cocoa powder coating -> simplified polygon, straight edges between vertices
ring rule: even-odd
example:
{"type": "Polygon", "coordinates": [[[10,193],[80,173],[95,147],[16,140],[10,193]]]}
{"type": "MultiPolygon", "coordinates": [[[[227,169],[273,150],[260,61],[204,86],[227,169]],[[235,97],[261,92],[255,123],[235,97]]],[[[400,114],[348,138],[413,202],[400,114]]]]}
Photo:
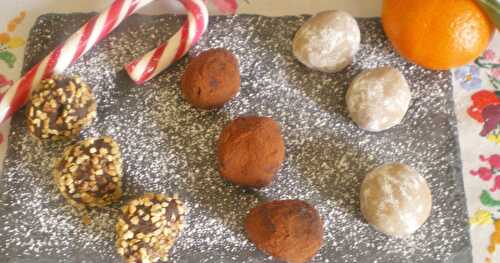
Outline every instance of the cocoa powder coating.
{"type": "Polygon", "coordinates": [[[312,205],[300,200],[280,200],[262,204],[252,209],[246,219],[245,226],[246,231],[249,238],[259,249],[279,260],[294,263],[300,263],[305,262],[313,258],[322,245],[323,239],[323,224],[318,212],[312,205]]]}
{"type": "Polygon", "coordinates": [[[284,141],[282,137],[279,124],[269,117],[248,116],[235,119],[224,128],[220,136],[218,146],[219,173],[226,179],[231,182],[242,186],[259,188],[271,184],[272,180],[284,161],[285,155],[285,148],[284,141]]]}
{"type": "Polygon", "coordinates": [[[202,53],[190,61],[185,71],[181,81],[181,85],[183,97],[191,104],[195,107],[201,109],[213,109],[222,107],[225,103],[233,98],[237,94],[240,89],[240,72],[238,60],[234,54],[225,49],[218,48],[216,49],[211,49],[202,53]]]}

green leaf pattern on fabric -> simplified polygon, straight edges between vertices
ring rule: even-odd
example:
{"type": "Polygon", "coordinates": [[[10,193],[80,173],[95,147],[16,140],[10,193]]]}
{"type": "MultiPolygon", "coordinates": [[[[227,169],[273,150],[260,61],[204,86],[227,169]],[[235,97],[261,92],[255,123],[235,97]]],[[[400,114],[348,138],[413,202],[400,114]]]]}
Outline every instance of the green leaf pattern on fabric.
{"type": "Polygon", "coordinates": [[[488,191],[484,190],[483,189],[481,196],[480,195],[480,200],[483,205],[487,207],[500,207],[500,200],[498,200],[494,199],[488,191]]]}
{"type": "Polygon", "coordinates": [[[8,66],[9,68],[13,68],[15,64],[16,60],[16,56],[12,53],[9,51],[1,51],[0,54],[0,61],[4,61],[8,66]]]}

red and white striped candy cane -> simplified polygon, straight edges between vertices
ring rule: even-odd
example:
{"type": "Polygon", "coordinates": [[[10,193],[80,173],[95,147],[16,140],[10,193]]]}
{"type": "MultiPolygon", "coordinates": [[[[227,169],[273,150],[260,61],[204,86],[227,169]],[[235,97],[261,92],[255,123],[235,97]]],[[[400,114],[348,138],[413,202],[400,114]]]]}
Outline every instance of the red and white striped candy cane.
{"type": "Polygon", "coordinates": [[[187,12],[187,19],[179,31],[165,43],[141,57],[126,65],[125,68],[132,80],[138,84],[142,84],[154,77],[174,62],[184,56],[191,47],[199,40],[201,36],[206,30],[208,23],[208,12],[205,3],[201,0],[180,0],[187,12]]]}
{"type": "Polygon", "coordinates": [[[119,25],[124,19],[132,14],[142,7],[155,0],[115,0],[109,8],[104,12],[88,21],[81,29],[60,45],[39,63],[32,68],[20,79],[11,86],[6,89],[0,96],[0,123],[11,116],[26,103],[34,86],[38,85],[42,79],[49,77],[54,73],[61,73],[70,65],[74,63],[97,43],[105,37],[119,25]]]}

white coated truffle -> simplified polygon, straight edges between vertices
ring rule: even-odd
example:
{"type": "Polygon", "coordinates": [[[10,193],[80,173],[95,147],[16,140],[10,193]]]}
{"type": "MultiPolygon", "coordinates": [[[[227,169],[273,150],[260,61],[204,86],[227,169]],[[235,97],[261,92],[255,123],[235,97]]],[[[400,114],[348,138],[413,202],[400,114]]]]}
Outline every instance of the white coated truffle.
{"type": "Polygon", "coordinates": [[[361,128],[369,131],[376,132],[382,131],[390,128],[400,123],[408,110],[411,98],[411,92],[407,82],[403,75],[396,69],[388,67],[365,70],[355,77],[348,90],[346,96],[346,101],[349,114],[353,121],[361,128]]]}
{"type": "Polygon", "coordinates": [[[399,237],[405,237],[415,232],[418,228],[424,224],[431,212],[432,201],[431,192],[425,179],[412,168],[406,165],[398,163],[393,163],[389,164],[385,164],[371,171],[365,178],[362,184],[360,194],[361,200],[361,211],[366,220],[370,224],[376,229],[388,235],[399,237]]]}
{"type": "Polygon", "coordinates": [[[293,53],[298,60],[309,68],[330,73],[339,71],[351,64],[355,55],[360,47],[360,31],[356,20],[349,14],[343,11],[332,10],[334,11],[326,11],[319,13],[307,20],[297,32],[293,41],[293,53]]]}

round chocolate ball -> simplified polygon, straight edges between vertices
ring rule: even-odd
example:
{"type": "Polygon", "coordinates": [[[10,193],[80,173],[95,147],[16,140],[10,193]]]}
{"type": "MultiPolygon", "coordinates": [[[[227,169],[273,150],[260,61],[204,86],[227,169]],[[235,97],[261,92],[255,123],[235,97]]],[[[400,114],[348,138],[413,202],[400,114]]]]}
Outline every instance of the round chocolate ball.
{"type": "Polygon", "coordinates": [[[240,117],[232,121],[225,127],[220,135],[218,146],[218,157],[220,174],[229,181],[236,184],[248,187],[263,187],[269,185],[285,159],[285,145],[281,133],[279,124],[269,117],[263,117],[249,116],[247,117],[240,117]]]}
{"type": "Polygon", "coordinates": [[[54,140],[65,139],[69,139],[80,134],[81,130],[90,125],[96,116],[96,100],[90,88],[78,78],[53,77],[55,78],[43,80],[40,87],[34,90],[30,101],[27,107],[27,121],[28,131],[34,136],[41,139],[50,139],[54,140]]]}
{"type": "Polygon", "coordinates": [[[118,144],[110,137],[87,139],[69,147],[64,151],[63,156],[56,161],[54,171],[54,179],[57,186],[62,194],[70,204],[78,208],[83,209],[93,207],[103,207],[112,203],[120,199],[122,195],[122,158],[118,144]]]}
{"type": "Polygon", "coordinates": [[[365,178],[362,184],[360,193],[361,203],[361,211],[366,220],[376,229],[388,235],[399,237],[406,237],[416,231],[419,227],[425,223],[431,212],[432,202],[431,192],[425,179],[412,168],[404,164],[396,163],[385,164],[371,171],[365,178]]]}
{"type": "Polygon", "coordinates": [[[168,254],[183,227],[184,213],[185,209],[182,203],[176,196],[172,197],[168,197],[162,194],[147,193],[141,197],[132,200],[122,207],[122,213],[119,218],[116,227],[116,239],[117,252],[125,258],[126,262],[155,262],[168,260],[168,254]]]}
{"type": "Polygon", "coordinates": [[[225,49],[219,48],[209,50],[202,53],[190,61],[183,75],[181,83],[182,94],[187,101],[195,107],[202,109],[213,109],[222,107],[225,103],[233,98],[238,92],[240,88],[240,72],[238,59],[229,51],[225,49]]]}
{"type": "Polygon", "coordinates": [[[250,240],[261,250],[279,260],[296,263],[306,262],[314,257],[317,252],[321,247],[323,240],[323,224],[319,214],[314,207],[304,201],[296,200],[284,200],[280,201],[274,201],[259,205],[251,210],[245,221],[245,229],[250,240]]]}

